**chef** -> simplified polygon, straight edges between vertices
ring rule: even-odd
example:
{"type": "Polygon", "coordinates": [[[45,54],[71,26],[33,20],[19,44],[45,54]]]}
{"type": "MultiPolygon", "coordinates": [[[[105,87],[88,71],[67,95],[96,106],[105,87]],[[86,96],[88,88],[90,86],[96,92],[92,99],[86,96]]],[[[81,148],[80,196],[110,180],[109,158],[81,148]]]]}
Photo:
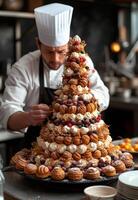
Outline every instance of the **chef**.
{"type": "MultiPolygon", "coordinates": [[[[62,83],[62,78],[64,67],[64,63],[68,50],[68,43],[70,35],[70,28],[73,9],[71,6],[58,3],[54,3],[39,7],[34,10],[35,14],[36,24],[38,32],[38,37],[36,40],[38,50],[31,52],[24,56],[18,61],[14,64],[8,77],[5,84],[5,90],[2,99],[0,109],[0,122],[4,128],[9,129],[15,131],[26,131],[25,136],[27,147],[37,137],[40,131],[41,125],[43,123],[50,113],[49,106],[51,104],[53,97],[53,91],[59,87],[62,83]]],[[[109,101],[109,95],[108,90],[102,81],[96,70],[95,70],[92,62],[89,57],[88,62],[89,67],[93,69],[93,72],[90,77],[90,81],[92,84],[93,93],[95,97],[98,101],[101,111],[107,108],[109,101]]]]}

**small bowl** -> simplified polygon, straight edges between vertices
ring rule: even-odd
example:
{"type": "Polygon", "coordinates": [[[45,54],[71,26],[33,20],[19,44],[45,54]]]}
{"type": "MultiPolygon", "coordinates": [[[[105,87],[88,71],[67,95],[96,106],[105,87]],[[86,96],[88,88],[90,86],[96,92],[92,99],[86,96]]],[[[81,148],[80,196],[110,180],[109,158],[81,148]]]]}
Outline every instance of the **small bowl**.
{"type": "Polygon", "coordinates": [[[89,200],[113,200],[117,193],[117,190],[114,188],[109,186],[97,185],[95,186],[91,186],[84,189],[84,193],[85,193],[89,200]]]}

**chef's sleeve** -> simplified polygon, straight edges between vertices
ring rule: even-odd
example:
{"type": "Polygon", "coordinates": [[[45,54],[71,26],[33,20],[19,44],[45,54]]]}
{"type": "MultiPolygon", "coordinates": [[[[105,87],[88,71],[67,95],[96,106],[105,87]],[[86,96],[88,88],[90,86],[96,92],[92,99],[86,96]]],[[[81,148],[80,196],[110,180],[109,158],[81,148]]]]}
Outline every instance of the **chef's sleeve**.
{"type": "Polygon", "coordinates": [[[94,67],[92,60],[88,57],[87,60],[87,64],[90,70],[89,77],[90,84],[91,88],[91,91],[94,96],[97,100],[99,105],[100,111],[102,111],[106,109],[109,105],[109,91],[108,89],[103,82],[100,77],[98,73],[94,67]]]}
{"type": "Polygon", "coordinates": [[[7,123],[10,116],[15,113],[21,111],[22,113],[25,104],[25,100],[27,95],[27,84],[28,86],[27,75],[26,77],[25,72],[22,71],[21,67],[17,66],[14,66],[11,70],[11,71],[5,83],[5,88],[3,96],[1,101],[0,110],[0,123],[2,124],[3,128],[6,128],[7,130],[7,123]]]}

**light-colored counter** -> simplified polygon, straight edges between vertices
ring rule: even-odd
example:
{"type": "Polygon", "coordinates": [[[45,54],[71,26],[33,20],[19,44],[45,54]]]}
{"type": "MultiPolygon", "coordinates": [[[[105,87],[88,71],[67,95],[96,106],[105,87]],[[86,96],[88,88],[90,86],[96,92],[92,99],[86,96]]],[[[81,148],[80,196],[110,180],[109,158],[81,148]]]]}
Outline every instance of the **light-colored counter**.
{"type": "MultiPolygon", "coordinates": [[[[8,130],[3,129],[0,123],[0,143],[10,140],[14,139],[23,138],[24,134],[20,132],[15,132],[8,130]]],[[[2,95],[0,92],[0,102],[1,100],[2,95]]]]}
{"type": "Polygon", "coordinates": [[[20,132],[14,132],[10,131],[0,128],[0,143],[3,142],[10,140],[19,138],[23,138],[24,134],[20,132]]]}

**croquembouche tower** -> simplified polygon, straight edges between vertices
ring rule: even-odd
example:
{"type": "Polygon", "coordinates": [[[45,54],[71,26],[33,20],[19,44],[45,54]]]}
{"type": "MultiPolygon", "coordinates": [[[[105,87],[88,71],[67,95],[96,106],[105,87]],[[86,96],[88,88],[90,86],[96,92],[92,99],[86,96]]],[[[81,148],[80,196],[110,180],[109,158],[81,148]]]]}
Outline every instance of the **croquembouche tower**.
{"type": "Polygon", "coordinates": [[[31,174],[40,178],[45,178],[50,177],[55,180],[59,180],[67,179],[77,181],[84,179],[98,179],[103,176],[110,177],[114,176],[118,173],[124,172],[124,171],[133,166],[133,159],[130,153],[123,153],[116,148],[112,143],[112,139],[110,135],[108,127],[101,118],[101,115],[99,110],[99,106],[89,86],[89,76],[90,70],[88,65],[87,67],[87,55],[85,52],[85,42],[81,40],[79,36],[71,37],[69,44],[69,54],[66,60],[65,64],[62,87],[55,91],[55,98],[52,104],[52,109],[53,111],[46,124],[42,128],[39,136],[30,150],[24,149],[18,152],[12,157],[11,162],[18,169],[24,170],[25,174],[31,174]]]}

